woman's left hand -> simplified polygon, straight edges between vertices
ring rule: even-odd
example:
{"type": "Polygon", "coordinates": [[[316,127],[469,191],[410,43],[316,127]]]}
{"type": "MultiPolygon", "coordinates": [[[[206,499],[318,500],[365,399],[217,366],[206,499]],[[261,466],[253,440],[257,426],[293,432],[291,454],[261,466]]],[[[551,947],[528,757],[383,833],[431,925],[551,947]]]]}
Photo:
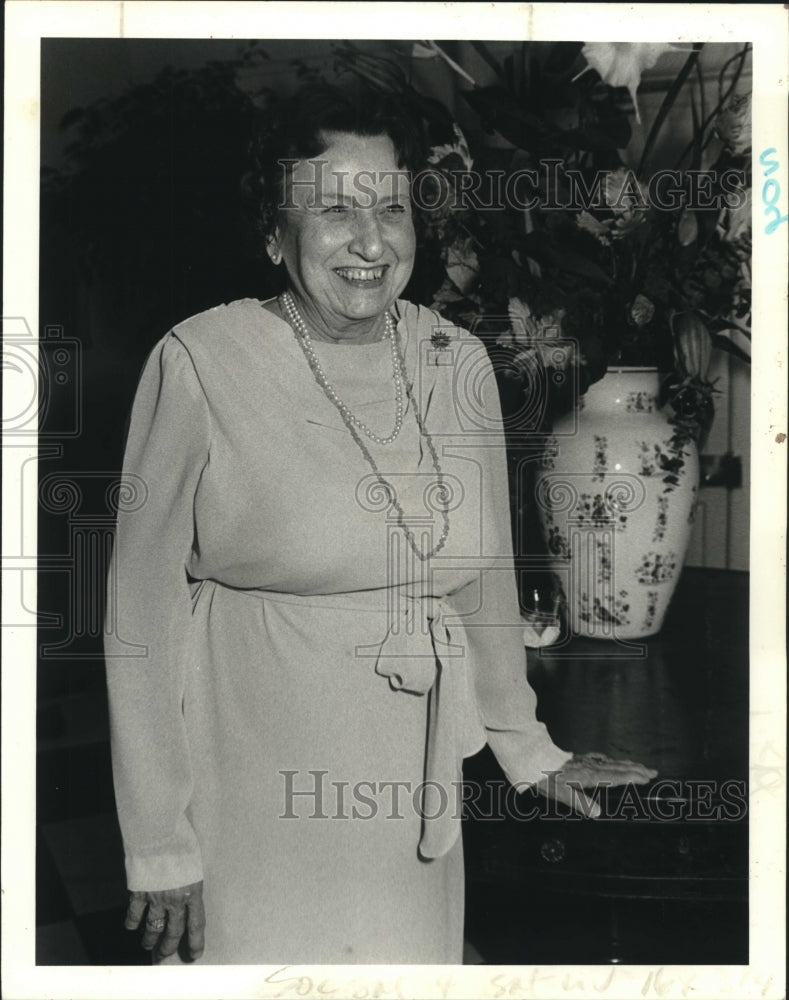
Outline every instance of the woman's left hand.
{"type": "Polygon", "coordinates": [[[658,772],[636,762],[611,758],[601,753],[588,753],[571,757],[560,770],[552,773],[534,786],[539,793],[578,810],[587,817],[596,817],[600,815],[600,805],[589,796],[585,795],[582,789],[620,786],[626,784],[644,784],[656,777],[658,772]]]}

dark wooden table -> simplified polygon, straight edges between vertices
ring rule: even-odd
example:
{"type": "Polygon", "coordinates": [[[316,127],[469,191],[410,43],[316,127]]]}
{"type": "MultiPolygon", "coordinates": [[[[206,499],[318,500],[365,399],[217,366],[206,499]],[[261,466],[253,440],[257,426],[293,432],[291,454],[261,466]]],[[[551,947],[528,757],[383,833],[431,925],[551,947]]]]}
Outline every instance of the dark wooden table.
{"type": "MultiPolygon", "coordinates": [[[[532,653],[528,675],[539,699],[539,713],[557,744],[571,752],[597,751],[642,762],[659,770],[659,777],[646,786],[601,792],[602,818],[592,821],[554,811],[546,816],[545,801],[527,792],[502,810],[485,810],[493,796],[468,811],[464,824],[467,878],[467,937],[490,963],[731,963],[748,962],[748,574],[724,571],[685,569],[661,634],[642,641],[640,654],[608,641],[575,639],[568,645],[532,653]]],[[[465,779],[493,789],[504,778],[488,749],[466,762],[465,779]]]]}

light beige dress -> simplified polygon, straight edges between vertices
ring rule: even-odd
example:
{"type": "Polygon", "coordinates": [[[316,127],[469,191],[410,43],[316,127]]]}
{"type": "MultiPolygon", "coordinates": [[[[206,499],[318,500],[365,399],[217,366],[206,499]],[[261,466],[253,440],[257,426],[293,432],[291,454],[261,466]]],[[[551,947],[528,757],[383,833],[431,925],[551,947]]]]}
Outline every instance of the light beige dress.
{"type": "MultiPolygon", "coordinates": [[[[388,446],[363,439],[388,488],[384,487],[315,378],[291,329],[252,299],[200,313],[159,341],[142,373],[130,424],[115,548],[109,577],[106,651],[116,794],[130,889],[165,889],[203,880],[207,917],[205,963],[454,963],[462,961],[463,867],[458,804],[461,760],[489,742],[511,782],[532,782],[567,759],[535,719],[535,698],[528,684],[512,564],[506,474],[495,380],[483,344],[430,311],[399,300],[393,307],[417,411],[432,439],[448,491],[450,530],[445,548],[426,562],[414,556],[388,497],[393,488],[422,553],[439,537],[443,524],[433,459],[409,401],[400,435],[388,446]],[[438,325],[450,336],[448,348],[436,351],[430,338],[438,325]]],[[[390,344],[387,340],[365,345],[313,344],[327,376],[350,408],[381,437],[392,431],[395,408],[390,344]]]]}

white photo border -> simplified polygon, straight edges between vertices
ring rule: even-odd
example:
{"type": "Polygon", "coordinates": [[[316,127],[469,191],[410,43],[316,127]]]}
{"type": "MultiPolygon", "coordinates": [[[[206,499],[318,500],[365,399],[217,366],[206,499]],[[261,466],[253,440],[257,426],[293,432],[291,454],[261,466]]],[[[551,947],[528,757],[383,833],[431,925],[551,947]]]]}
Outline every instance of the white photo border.
{"type": "MultiPolygon", "coordinates": [[[[654,969],[647,967],[503,967],[521,982],[515,992],[504,990],[493,966],[291,967],[280,973],[273,967],[36,967],[34,943],[35,745],[35,629],[3,628],[3,800],[2,804],[3,962],[4,994],[11,1000],[42,998],[369,996],[444,998],[595,996],[623,997],[781,997],[785,996],[785,606],[787,403],[787,224],[766,235],[755,194],[753,257],[753,346],[751,550],[750,832],[751,910],[750,963],[747,967],[707,966],[654,969]]],[[[787,10],[779,4],[593,4],[433,3],[89,2],[9,0],[6,4],[4,295],[4,321],[22,317],[35,337],[38,326],[38,224],[40,145],[40,41],[42,37],[297,38],[429,38],[635,41],[660,39],[677,43],[752,41],[754,184],[759,176],[758,155],[765,149],[777,150],[782,212],[789,206],[787,119],[787,10]]],[[[4,440],[3,551],[36,552],[35,515],[22,518],[19,483],[12,474],[23,459],[36,461],[36,441],[7,448],[4,440]]],[[[4,395],[4,414],[14,412],[13,383],[9,378],[4,395]]],[[[24,593],[28,607],[35,607],[35,588],[24,593]]],[[[12,597],[3,588],[3,620],[12,597]]]]}

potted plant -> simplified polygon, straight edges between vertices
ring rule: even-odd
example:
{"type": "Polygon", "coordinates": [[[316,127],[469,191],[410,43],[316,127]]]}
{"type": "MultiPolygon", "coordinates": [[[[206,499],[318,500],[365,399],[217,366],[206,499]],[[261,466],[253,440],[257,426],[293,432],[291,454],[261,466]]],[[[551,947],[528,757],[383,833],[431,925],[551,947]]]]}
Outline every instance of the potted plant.
{"type": "Polygon", "coordinates": [[[432,269],[434,308],[485,338],[497,370],[509,436],[516,552],[536,548],[528,517],[541,516],[551,574],[527,571],[521,595],[525,606],[554,580],[562,582],[573,632],[632,638],[659,630],[685,556],[698,486],[697,449],[713,419],[715,387],[707,378],[711,352],[719,349],[750,358],[750,97],[736,91],[750,50],[747,44],[721,68],[714,96],[700,70],[701,43],[689,48],[653,119],[642,124],[636,95],[643,72],[675,47],[651,43],[519,43],[502,60],[485,43],[472,43],[496,81],[481,87],[449,53],[445,43],[423,42],[409,55],[444,61],[457,75],[463,100],[476,118],[476,129],[451,124],[411,86],[396,61],[366,56],[348,44],[338,51],[339,63],[375,88],[399,90],[433,135],[430,159],[437,193],[425,213],[424,250],[443,266],[432,269]],[[660,137],[680,96],[688,94],[691,138],[669,167],[653,167],[660,137]],[[634,118],[648,129],[637,160],[628,151],[634,118]]]}

